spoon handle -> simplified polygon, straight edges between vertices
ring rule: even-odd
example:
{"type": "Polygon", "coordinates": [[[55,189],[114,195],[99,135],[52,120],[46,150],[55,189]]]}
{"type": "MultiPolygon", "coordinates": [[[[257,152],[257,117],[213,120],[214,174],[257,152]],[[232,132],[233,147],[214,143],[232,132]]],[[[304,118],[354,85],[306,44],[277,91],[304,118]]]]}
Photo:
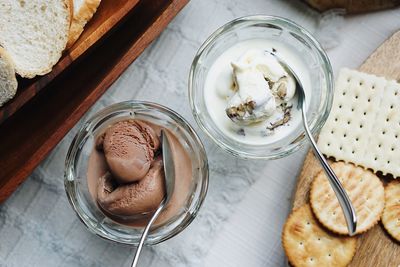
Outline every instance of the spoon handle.
{"type": "Polygon", "coordinates": [[[355,234],[357,223],[357,219],[355,210],[349,198],[340,181],[332,169],[327,162],[325,158],[318,148],[316,143],[308,126],[306,115],[305,101],[303,101],[303,105],[302,112],[303,122],[306,133],[311,143],[313,150],[314,154],[320,162],[326,174],[339,202],[344,214],[350,237],[355,234]]]}
{"type": "Polygon", "coordinates": [[[159,215],[163,209],[165,205],[166,201],[166,199],[165,197],[153,215],[145,228],[143,232],[136,251],[135,254],[131,267],[136,267],[138,263],[139,257],[143,247],[144,243],[144,242],[146,239],[149,231],[152,225],[159,215]]]}

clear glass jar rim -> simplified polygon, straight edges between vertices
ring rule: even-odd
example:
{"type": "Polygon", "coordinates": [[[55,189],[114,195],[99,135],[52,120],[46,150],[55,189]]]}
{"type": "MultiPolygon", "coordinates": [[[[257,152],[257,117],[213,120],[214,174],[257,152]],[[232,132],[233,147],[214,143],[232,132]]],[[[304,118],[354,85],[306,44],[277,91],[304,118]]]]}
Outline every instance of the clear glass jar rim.
{"type": "Polygon", "coordinates": [[[84,123],[75,136],[70,146],[67,154],[65,163],[64,184],[68,200],[78,217],[87,228],[91,232],[104,239],[120,243],[131,245],[137,244],[134,242],[125,242],[114,236],[112,236],[92,223],[80,205],[78,199],[78,195],[76,191],[76,181],[75,164],[80,155],[78,153],[80,147],[86,142],[85,138],[90,134],[96,124],[100,123],[103,118],[114,111],[120,109],[128,108],[133,110],[140,108],[154,109],[169,116],[183,128],[197,146],[197,152],[202,163],[202,176],[199,182],[200,193],[190,213],[181,224],[175,227],[163,236],[152,242],[146,244],[152,245],[160,243],[173,237],[182,231],[193,221],[200,209],[205,199],[208,190],[209,172],[207,155],[203,144],[197,134],[189,123],[180,115],[171,109],[162,105],[153,102],[130,100],[111,105],[99,111],[93,115],[84,123]]]}
{"type": "Polygon", "coordinates": [[[193,60],[189,74],[188,89],[189,100],[193,116],[199,126],[207,135],[215,143],[224,150],[236,156],[251,159],[276,159],[284,157],[293,153],[300,149],[307,140],[304,138],[304,134],[299,136],[300,138],[296,146],[293,146],[286,150],[281,151],[277,153],[273,153],[262,155],[246,153],[242,151],[237,151],[214,136],[203,123],[199,116],[202,112],[197,110],[194,96],[194,89],[195,71],[199,63],[199,60],[206,49],[210,47],[219,36],[227,31],[239,26],[251,26],[256,25],[261,22],[285,28],[300,33],[303,38],[316,49],[319,58],[322,62],[324,74],[326,79],[326,88],[327,92],[323,108],[325,111],[317,120],[317,121],[311,128],[312,135],[318,133],[327,119],[332,106],[333,98],[333,72],[331,64],[325,51],[317,40],[305,28],[290,20],[279,16],[261,15],[251,15],[238,18],[231,21],[222,26],[212,33],[203,43],[198,50],[193,60]]]}

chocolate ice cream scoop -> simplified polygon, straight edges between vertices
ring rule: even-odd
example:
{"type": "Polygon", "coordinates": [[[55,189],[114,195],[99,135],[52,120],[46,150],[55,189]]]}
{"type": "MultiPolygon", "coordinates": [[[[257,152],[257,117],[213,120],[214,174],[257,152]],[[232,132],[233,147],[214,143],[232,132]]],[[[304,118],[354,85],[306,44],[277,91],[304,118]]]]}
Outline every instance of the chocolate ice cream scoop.
{"type": "Polygon", "coordinates": [[[103,210],[112,215],[119,216],[130,216],[138,214],[153,212],[160,204],[165,194],[163,166],[161,158],[156,158],[149,171],[144,178],[137,182],[118,186],[110,173],[107,173],[98,180],[97,193],[97,202],[103,210]]]}
{"type": "MultiPolygon", "coordinates": [[[[102,146],[107,163],[111,173],[120,183],[128,183],[138,181],[144,178],[149,171],[151,163],[154,159],[154,153],[159,148],[160,144],[159,138],[153,129],[144,122],[137,120],[125,120],[116,123],[106,130],[103,137],[103,142],[102,146]]],[[[101,140],[98,146],[101,146],[101,140]]]]}
{"type": "Polygon", "coordinates": [[[165,131],[169,141],[175,170],[175,183],[173,196],[154,224],[159,225],[172,218],[182,210],[189,195],[192,182],[192,164],[190,156],[183,145],[175,134],[169,130],[148,121],[129,119],[114,123],[98,134],[94,148],[89,158],[87,174],[88,190],[104,214],[114,221],[128,226],[141,227],[147,224],[150,215],[157,209],[165,194],[163,164],[162,157],[163,153],[160,142],[161,130],[165,131]]]}

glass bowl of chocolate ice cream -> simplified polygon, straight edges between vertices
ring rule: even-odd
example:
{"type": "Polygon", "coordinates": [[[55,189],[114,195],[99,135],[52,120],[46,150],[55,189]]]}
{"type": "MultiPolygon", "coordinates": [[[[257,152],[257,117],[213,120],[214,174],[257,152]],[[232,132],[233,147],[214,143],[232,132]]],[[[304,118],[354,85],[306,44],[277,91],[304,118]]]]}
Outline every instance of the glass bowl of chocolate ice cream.
{"type": "Polygon", "coordinates": [[[192,128],[183,118],[173,111],[158,104],[138,101],[128,101],[112,105],[97,113],[84,124],[75,136],[67,155],[64,183],[69,201],[79,217],[90,231],[103,238],[121,243],[134,245],[138,243],[144,227],[165,196],[164,178],[161,143],[161,129],[165,132],[171,146],[175,169],[175,188],[172,197],[156,221],[147,239],[146,244],[156,244],[175,236],[191,223],[202,205],[207,191],[208,181],[208,164],[204,148],[199,138],[192,128]]]}

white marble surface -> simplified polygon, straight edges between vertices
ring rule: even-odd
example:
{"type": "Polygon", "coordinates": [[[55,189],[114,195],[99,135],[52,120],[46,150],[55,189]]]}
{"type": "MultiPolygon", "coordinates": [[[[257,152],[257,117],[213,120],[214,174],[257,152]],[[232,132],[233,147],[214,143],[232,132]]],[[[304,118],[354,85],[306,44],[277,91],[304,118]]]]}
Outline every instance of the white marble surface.
{"type": "MultiPolygon", "coordinates": [[[[211,172],[209,193],[199,217],[179,236],[151,249],[146,249],[141,262],[142,266],[285,266],[285,258],[280,243],[280,232],[288,212],[297,174],[304,158],[305,149],[287,158],[275,161],[240,161],[222,152],[199,131],[208,151],[211,172]],[[174,261],[165,260],[164,255],[173,255],[174,261]]],[[[66,199],[63,187],[63,163],[70,140],[75,132],[75,127],[6,203],[0,206],[0,266],[127,266],[132,256],[130,248],[109,243],[87,232],[83,225],[77,220],[66,199]]],[[[187,77],[192,58],[203,40],[218,27],[236,17],[253,14],[268,14],[288,17],[314,33],[318,24],[319,15],[297,1],[265,0],[192,0],[162,34],[128,69],[92,109],[90,114],[109,104],[129,99],[149,100],[163,104],[181,113],[198,130],[192,117],[187,99],[187,77]]],[[[336,31],[340,43],[328,51],[335,73],[341,67],[357,68],[373,50],[400,27],[400,9],[363,15],[351,16],[339,21],[341,28],[336,31]]]]}

